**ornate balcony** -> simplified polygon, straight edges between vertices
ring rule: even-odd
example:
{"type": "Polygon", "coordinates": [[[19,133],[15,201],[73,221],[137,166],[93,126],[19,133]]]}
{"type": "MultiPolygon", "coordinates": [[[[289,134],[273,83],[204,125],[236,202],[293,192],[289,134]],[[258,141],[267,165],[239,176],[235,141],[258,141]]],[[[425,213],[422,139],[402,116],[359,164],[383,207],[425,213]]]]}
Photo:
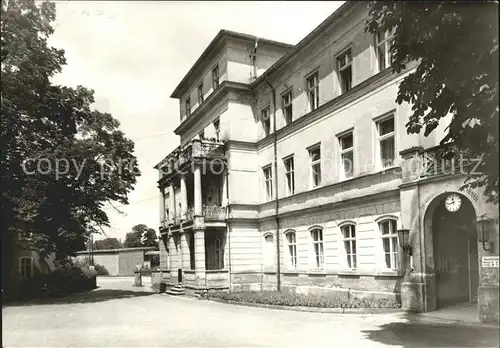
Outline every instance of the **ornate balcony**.
{"type": "Polygon", "coordinates": [[[162,173],[161,177],[173,175],[177,171],[184,171],[187,166],[195,160],[203,160],[224,159],[225,157],[223,143],[221,142],[210,140],[200,140],[196,139],[184,146],[180,146],[173,151],[160,162],[156,167],[162,173]]]}
{"type": "Polygon", "coordinates": [[[227,207],[224,207],[216,205],[204,205],[203,208],[203,214],[205,218],[205,221],[224,221],[226,218],[227,207]]]}

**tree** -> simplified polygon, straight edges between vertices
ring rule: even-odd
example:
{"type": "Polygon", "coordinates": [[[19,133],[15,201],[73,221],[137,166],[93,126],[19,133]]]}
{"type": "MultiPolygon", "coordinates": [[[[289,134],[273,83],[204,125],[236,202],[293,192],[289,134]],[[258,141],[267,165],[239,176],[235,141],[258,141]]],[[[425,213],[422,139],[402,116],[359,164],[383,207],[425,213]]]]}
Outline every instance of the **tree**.
{"type": "Polygon", "coordinates": [[[118,249],[122,247],[122,245],[120,241],[116,238],[105,238],[107,239],[100,240],[96,240],[94,243],[94,249],[97,250],[116,249],[118,249]]]}
{"type": "Polygon", "coordinates": [[[399,73],[411,62],[417,62],[417,69],[405,77],[400,85],[396,101],[400,104],[404,102],[411,103],[413,112],[406,127],[408,133],[419,133],[423,128],[425,136],[429,135],[447,115],[451,113],[451,121],[441,144],[453,143],[450,151],[459,152],[475,159],[482,158],[479,167],[474,170],[480,174],[469,172],[462,188],[483,187],[487,200],[498,204],[499,165],[498,140],[498,3],[442,1],[444,2],[397,2],[379,1],[371,4],[365,30],[373,34],[394,30],[391,49],[392,55],[392,70],[399,73]]]}
{"type": "Polygon", "coordinates": [[[53,84],[50,79],[61,70],[65,64],[64,51],[48,46],[47,39],[53,32],[52,24],[55,19],[55,3],[44,2],[37,6],[33,0],[1,0],[1,97],[0,146],[1,216],[3,270],[10,271],[11,246],[20,231],[32,233],[32,247],[44,255],[55,252],[56,259],[63,259],[84,247],[90,233],[99,233],[102,226],[109,226],[108,217],[103,207],[114,202],[128,204],[127,194],[132,190],[139,172],[133,151],[135,146],[119,129],[119,122],[110,115],[91,108],[94,99],[92,90],[80,86],[73,88],[53,84]]]}
{"type": "Polygon", "coordinates": [[[137,247],[152,246],[157,247],[158,243],[156,233],[154,229],[150,228],[143,224],[140,224],[133,227],[131,232],[126,234],[126,238],[124,242],[124,246],[128,248],[133,247],[137,247]]]}

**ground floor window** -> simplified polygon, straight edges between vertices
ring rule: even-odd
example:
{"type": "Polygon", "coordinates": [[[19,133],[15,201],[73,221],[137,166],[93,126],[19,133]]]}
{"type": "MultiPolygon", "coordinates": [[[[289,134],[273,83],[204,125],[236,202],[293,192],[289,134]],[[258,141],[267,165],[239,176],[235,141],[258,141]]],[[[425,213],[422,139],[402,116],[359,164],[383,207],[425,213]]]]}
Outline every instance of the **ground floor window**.
{"type": "Polygon", "coordinates": [[[195,243],[194,232],[191,232],[187,234],[188,239],[188,243],[190,259],[190,268],[191,270],[195,270],[195,243]]]}
{"type": "Polygon", "coordinates": [[[206,268],[208,270],[217,270],[224,269],[224,261],[225,239],[225,231],[212,230],[208,229],[205,232],[205,246],[206,268]]]}
{"type": "Polygon", "coordinates": [[[21,257],[19,260],[20,271],[20,275],[21,279],[29,279],[33,277],[33,259],[30,257],[21,257]]]}

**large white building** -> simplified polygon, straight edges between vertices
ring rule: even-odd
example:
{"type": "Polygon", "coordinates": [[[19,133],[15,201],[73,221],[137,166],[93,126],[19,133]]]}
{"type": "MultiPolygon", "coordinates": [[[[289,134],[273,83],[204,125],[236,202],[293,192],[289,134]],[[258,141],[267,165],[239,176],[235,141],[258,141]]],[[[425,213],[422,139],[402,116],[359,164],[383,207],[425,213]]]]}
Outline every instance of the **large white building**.
{"type": "Polygon", "coordinates": [[[461,302],[477,302],[481,320],[498,319],[498,220],[497,208],[486,203],[481,192],[459,190],[465,178],[459,173],[449,171],[449,163],[433,162],[444,134],[444,123],[429,136],[407,134],[405,127],[411,113],[411,105],[395,103],[399,83],[414,65],[395,75],[389,70],[388,34],[374,37],[363,30],[369,12],[367,2],[347,2],[295,46],[224,30],[217,35],[173,92],[172,97],[180,100],[180,124],[174,132],[181,137],[180,146],[156,166],[160,174],[158,184],[164,198],[161,203],[161,277],[168,287],[181,283],[187,292],[203,292],[209,290],[250,290],[275,289],[307,293],[384,297],[400,300],[406,310],[427,311],[461,302]],[[491,232],[488,242],[479,243],[476,218],[485,215],[490,223],[478,223],[491,232]],[[398,231],[409,230],[409,242],[398,239],[398,231]]]}

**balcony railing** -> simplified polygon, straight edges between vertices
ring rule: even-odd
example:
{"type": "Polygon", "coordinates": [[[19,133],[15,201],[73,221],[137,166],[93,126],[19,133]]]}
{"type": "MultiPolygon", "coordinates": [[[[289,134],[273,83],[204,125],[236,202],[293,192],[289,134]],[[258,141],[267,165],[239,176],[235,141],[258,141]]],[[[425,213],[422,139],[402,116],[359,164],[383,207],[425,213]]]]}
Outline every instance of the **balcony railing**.
{"type": "Polygon", "coordinates": [[[209,140],[194,140],[182,147],[180,146],[173,151],[162,160],[158,167],[162,172],[163,175],[167,175],[172,173],[186,164],[191,162],[194,158],[203,159],[213,159],[217,158],[224,159],[223,143],[209,140]]]}
{"type": "MultiPolygon", "coordinates": [[[[202,214],[206,221],[225,221],[227,212],[227,208],[219,205],[204,205],[202,209],[202,214]]],[[[162,220],[162,226],[166,227],[170,224],[178,225],[183,221],[185,222],[193,220],[195,215],[194,212],[194,208],[190,206],[187,210],[184,215],[179,215],[175,217],[169,218],[162,220]]]]}

